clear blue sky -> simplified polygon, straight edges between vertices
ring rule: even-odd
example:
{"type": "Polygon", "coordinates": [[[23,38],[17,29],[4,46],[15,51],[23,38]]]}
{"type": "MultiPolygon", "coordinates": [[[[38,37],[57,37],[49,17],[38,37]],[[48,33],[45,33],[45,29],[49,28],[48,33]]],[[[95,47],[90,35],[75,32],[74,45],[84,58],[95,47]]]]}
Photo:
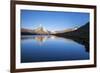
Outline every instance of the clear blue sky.
{"type": "Polygon", "coordinates": [[[76,26],[81,26],[88,22],[90,20],[89,16],[90,17],[89,13],[84,13],[80,12],[82,13],[76,12],[55,12],[45,11],[41,11],[27,10],[21,10],[21,28],[24,28],[33,29],[39,26],[40,24],[48,30],[51,31],[62,30],[68,28],[72,28],[76,26]]]}

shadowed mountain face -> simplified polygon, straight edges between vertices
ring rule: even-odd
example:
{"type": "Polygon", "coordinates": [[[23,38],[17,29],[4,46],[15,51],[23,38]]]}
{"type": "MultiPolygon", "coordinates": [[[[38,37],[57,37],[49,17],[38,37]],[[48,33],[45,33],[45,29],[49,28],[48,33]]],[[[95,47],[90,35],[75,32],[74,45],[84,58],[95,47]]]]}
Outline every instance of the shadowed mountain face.
{"type": "Polygon", "coordinates": [[[83,26],[74,31],[68,32],[57,34],[54,35],[61,37],[66,38],[67,38],[71,39],[81,44],[85,45],[86,49],[86,51],[89,51],[89,22],[87,23],[83,26]]]}
{"type": "Polygon", "coordinates": [[[88,40],[89,38],[89,22],[87,23],[83,26],[74,31],[73,31],[62,33],[54,34],[56,35],[66,37],[73,37],[86,39],[88,40]]]}

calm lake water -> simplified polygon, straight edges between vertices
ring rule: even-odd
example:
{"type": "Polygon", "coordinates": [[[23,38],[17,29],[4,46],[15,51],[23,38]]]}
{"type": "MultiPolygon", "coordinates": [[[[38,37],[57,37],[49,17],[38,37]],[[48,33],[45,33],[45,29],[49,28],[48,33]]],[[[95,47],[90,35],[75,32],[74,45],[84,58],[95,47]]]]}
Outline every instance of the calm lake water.
{"type": "Polygon", "coordinates": [[[74,60],[84,60],[89,59],[89,52],[86,52],[86,50],[85,46],[74,41],[70,39],[67,39],[59,37],[46,35],[28,35],[26,36],[27,35],[21,37],[21,61],[22,63],[31,62],[39,62],[54,61],[63,61],[67,60],[65,61],[74,60]]]}

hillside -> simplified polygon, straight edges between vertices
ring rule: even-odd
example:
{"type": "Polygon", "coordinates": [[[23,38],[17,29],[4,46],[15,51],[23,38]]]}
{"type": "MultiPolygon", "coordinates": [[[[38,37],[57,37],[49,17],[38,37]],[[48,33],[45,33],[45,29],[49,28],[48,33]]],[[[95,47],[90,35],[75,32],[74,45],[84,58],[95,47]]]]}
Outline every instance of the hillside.
{"type": "Polygon", "coordinates": [[[31,35],[36,34],[33,30],[22,28],[21,29],[21,35],[31,35]]]}
{"type": "Polygon", "coordinates": [[[89,22],[87,23],[81,27],[74,31],[73,31],[62,33],[55,34],[55,35],[63,37],[74,37],[78,38],[89,39],[89,22]]]}

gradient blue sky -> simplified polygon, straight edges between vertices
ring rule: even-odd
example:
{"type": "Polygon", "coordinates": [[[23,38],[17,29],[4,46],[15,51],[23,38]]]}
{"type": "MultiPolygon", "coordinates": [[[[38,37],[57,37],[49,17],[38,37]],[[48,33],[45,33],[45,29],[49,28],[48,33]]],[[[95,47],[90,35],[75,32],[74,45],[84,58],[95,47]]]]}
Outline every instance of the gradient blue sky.
{"type": "Polygon", "coordinates": [[[84,13],[80,12],[82,13],[76,12],[57,12],[43,11],[28,10],[21,10],[21,28],[25,28],[32,29],[37,28],[40,24],[47,29],[47,30],[52,31],[62,30],[68,28],[73,28],[78,26],[82,26],[83,25],[89,21],[89,17],[90,17],[89,13],[84,13]]]}

